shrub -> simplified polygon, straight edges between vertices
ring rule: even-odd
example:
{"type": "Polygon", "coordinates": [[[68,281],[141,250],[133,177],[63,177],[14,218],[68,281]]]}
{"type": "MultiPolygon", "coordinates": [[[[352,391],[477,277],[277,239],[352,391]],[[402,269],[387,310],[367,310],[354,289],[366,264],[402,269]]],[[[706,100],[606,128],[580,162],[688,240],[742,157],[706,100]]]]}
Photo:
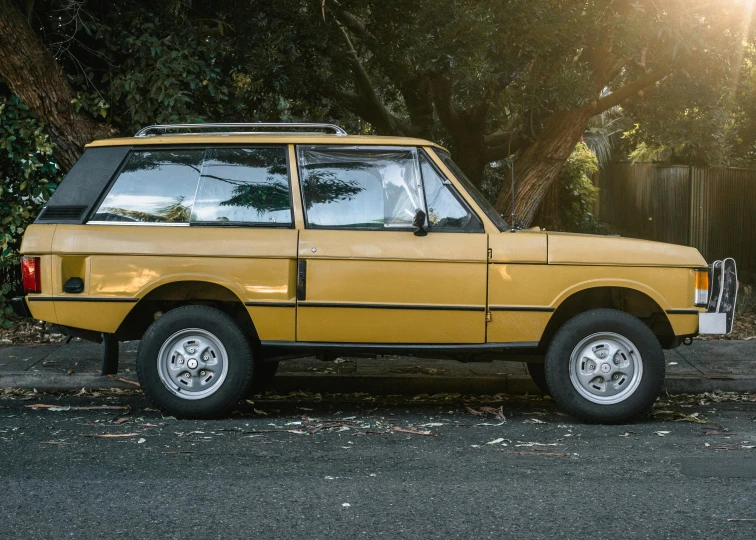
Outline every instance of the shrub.
{"type": "Polygon", "coordinates": [[[591,176],[598,171],[598,161],[595,155],[584,142],[579,142],[565,163],[559,177],[559,193],[558,197],[559,205],[560,222],[565,229],[573,232],[604,233],[603,229],[596,221],[592,213],[592,208],[598,193],[598,188],[594,186],[591,176]]]}
{"type": "MultiPolygon", "coordinates": [[[[58,165],[52,154],[54,145],[44,131],[44,124],[16,97],[0,97],[0,275],[7,276],[13,273],[8,268],[18,263],[18,250],[23,232],[28,223],[32,221],[59,183],[61,175],[58,165]]],[[[0,286],[0,325],[6,327],[10,324],[7,319],[10,309],[6,302],[6,296],[13,291],[13,284],[5,280],[0,286]]]]}

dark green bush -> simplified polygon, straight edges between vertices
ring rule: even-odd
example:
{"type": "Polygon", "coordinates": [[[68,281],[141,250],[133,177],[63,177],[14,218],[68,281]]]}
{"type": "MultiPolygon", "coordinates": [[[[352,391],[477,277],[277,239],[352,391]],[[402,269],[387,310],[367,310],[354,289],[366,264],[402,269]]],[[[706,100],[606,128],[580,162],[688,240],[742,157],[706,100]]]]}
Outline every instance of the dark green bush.
{"type": "MultiPolygon", "coordinates": [[[[52,155],[53,144],[44,131],[44,124],[16,97],[0,97],[0,275],[10,275],[9,268],[18,264],[18,249],[24,229],[34,218],[57,186],[61,176],[58,165],[52,155]]],[[[5,279],[0,286],[0,325],[7,327],[10,310],[5,298],[11,291],[15,284],[5,279]]]]}

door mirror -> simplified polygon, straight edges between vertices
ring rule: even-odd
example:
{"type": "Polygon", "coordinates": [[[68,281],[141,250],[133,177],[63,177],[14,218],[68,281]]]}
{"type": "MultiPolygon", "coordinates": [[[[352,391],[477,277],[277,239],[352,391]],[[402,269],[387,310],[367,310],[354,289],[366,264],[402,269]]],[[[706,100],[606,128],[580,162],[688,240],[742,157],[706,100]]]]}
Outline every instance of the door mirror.
{"type": "Polygon", "coordinates": [[[422,209],[417,209],[413,219],[412,225],[417,228],[414,232],[414,236],[427,236],[427,231],[424,227],[426,218],[426,214],[422,209]]]}

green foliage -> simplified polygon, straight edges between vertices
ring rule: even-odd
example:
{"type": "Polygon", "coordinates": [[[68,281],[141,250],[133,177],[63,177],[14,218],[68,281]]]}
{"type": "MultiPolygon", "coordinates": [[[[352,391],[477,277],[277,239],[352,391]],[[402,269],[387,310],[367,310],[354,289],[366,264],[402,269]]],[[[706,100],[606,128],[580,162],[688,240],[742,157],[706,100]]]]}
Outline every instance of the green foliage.
{"type": "MultiPolygon", "coordinates": [[[[57,164],[52,155],[53,145],[44,131],[44,125],[15,97],[0,97],[0,270],[17,263],[17,251],[21,237],[28,223],[32,221],[41,207],[47,201],[60,180],[60,172],[57,164]]],[[[10,308],[6,305],[5,298],[11,289],[11,284],[3,283],[0,287],[0,324],[7,326],[7,316],[10,308]]]]}
{"type": "MultiPolygon", "coordinates": [[[[103,17],[89,20],[80,36],[88,49],[96,53],[90,64],[82,70],[76,65],[70,66],[71,82],[78,92],[74,104],[96,117],[107,121],[116,127],[125,135],[130,135],[144,125],[159,123],[199,122],[216,119],[225,115],[231,77],[223,71],[229,50],[203,25],[188,24],[186,20],[156,6],[137,2],[124,2],[121,7],[103,13],[103,17]]],[[[65,60],[81,62],[73,54],[65,60]]],[[[56,17],[53,12],[53,19],[47,21],[54,26],[56,17]]]]}
{"type": "Polygon", "coordinates": [[[593,217],[592,208],[598,193],[598,188],[594,186],[591,176],[598,171],[598,161],[595,155],[584,142],[580,142],[565,163],[559,177],[559,195],[558,195],[560,219],[565,230],[576,232],[603,232],[593,217]]]}

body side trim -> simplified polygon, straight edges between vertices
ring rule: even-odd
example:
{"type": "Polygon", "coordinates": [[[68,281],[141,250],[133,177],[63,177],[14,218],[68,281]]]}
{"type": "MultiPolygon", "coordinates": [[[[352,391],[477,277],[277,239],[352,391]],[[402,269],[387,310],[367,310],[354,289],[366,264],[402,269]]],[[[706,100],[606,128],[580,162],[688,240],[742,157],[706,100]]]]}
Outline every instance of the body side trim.
{"type": "Polygon", "coordinates": [[[27,301],[42,301],[65,302],[122,302],[135,303],[139,301],[139,298],[109,297],[80,297],[80,298],[65,296],[42,297],[36,296],[28,296],[27,301]]]}
{"type": "Polygon", "coordinates": [[[292,308],[296,307],[296,302],[282,302],[260,301],[250,301],[248,302],[244,302],[244,306],[267,307],[288,307],[292,308]]]}
{"type": "Polygon", "coordinates": [[[358,303],[311,302],[303,301],[298,303],[298,307],[343,308],[374,309],[400,309],[423,310],[460,311],[485,311],[485,306],[456,305],[446,305],[392,304],[358,303]]]}
{"type": "Polygon", "coordinates": [[[299,342],[277,341],[261,341],[261,345],[268,347],[274,347],[304,349],[348,349],[403,350],[439,350],[482,351],[493,350],[538,348],[539,342],[513,342],[470,344],[427,344],[423,343],[419,344],[407,343],[403,344],[389,343],[350,343],[328,342],[299,342]]]}
{"type": "Polygon", "coordinates": [[[490,305],[488,309],[491,311],[507,311],[530,312],[554,312],[555,308],[543,306],[516,306],[494,305],[490,305]]]}

